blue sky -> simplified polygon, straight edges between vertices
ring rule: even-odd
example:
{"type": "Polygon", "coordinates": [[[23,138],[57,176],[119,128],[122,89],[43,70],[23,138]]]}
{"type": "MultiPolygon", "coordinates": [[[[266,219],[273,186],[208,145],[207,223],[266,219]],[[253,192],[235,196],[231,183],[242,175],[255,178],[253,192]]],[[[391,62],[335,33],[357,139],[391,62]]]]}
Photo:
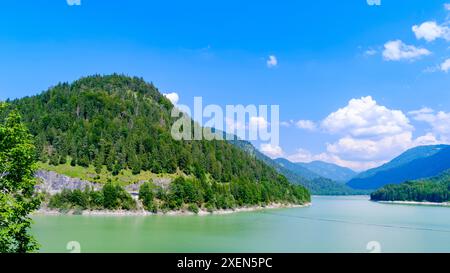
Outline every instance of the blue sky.
{"type": "MultiPolygon", "coordinates": [[[[0,100],[36,94],[61,81],[72,81],[82,76],[96,73],[105,74],[116,72],[139,76],[153,82],[165,93],[176,92],[180,98],[179,103],[191,105],[195,96],[202,96],[205,104],[279,104],[281,120],[287,124],[281,128],[280,147],[263,146],[265,152],[272,157],[283,156],[295,161],[325,160],[360,170],[378,165],[411,147],[424,144],[447,143],[450,138],[450,103],[449,76],[450,60],[445,66],[445,61],[450,58],[450,33],[447,26],[450,14],[445,5],[446,1],[400,0],[382,0],[380,6],[369,6],[366,0],[260,1],[223,1],[105,1],[81,0],[80,5],[68,5],[66,0],[6,1],[0,11],[0,100]],[[270,68],[267,63],[269,56],[274,56],[278,62],[270,68]]],[[[254,142],[259,149],[261,143],[254,142]]]]}

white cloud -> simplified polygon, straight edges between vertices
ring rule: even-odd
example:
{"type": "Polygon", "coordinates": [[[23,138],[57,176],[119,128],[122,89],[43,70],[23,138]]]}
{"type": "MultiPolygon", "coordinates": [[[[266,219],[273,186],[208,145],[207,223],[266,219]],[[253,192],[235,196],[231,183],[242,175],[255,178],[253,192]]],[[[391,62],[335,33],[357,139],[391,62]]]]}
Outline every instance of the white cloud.
{"type": "Polygon", "coordinates": [[[448,11],[450,11],[450,3],[445,3],[444,5],[444,9],[448,11]]]}
{"type": "Polygon", "coordinates": [[[272,158],[278,158],[283,156],[285,154],[280,146],[278,146],[270,144],[261,144],[260,149],[260,150],[268,156],[272,158]]]}
{"type": "Polygon", "coordinates": [[[444,61],[440,66],[440,70],[447,73],[450,69],[450,59],[448,59],[444,61]]]}
{"type": "Polygon", "coordinates": [[[365,51],[364,54],[364,55],[369,56],[373,56],[377,54],[378,52],[377,50],[373,49],[369,49],[365,51]]]}
{"type": "Polygon", "coordinates": [[[81,4],[81,0],[66,0],[67,4],[70,6],[75,6],[73,5],[80,6],[81,4]]]}
{"type": "Polygon", "coordinates": [[[440,65],[435,66],[437,65],[433,66],[430,66],[426,67],[423,71],[423,73],[434,73],[441,70],[441,69],[440,65]]]}
{"type": "Polygon", "coordinates": [[[450,30],[447,26],[439,25],[434,21],[428,21],[423,23],[419,26],[415,24],[412,28],[413,33],[414,32],[417,39],[424,39],[429,42],[433,41],[439,38],[444,38],[442,39],[450,40],[450,30]]]}
{"type": "Polygon", "coordinates": [[[412,139],[412,132],[403,132],[403,133],[375,138],[358,138],[347,136],[340,139],[336,142],[331,144],[327,144],[327,151],[331,154],[339,155],[339,156],[348,160],[359,161],[385,161],[395,156],[411,147],[412,139]]]}
{"type": "Polygon", "coordinates": [[[434,134],[432,133],[427,133],[426,135],[418,137],[418,138],[414,140],[414,146],[435,145],[438,144],[444,144],[445,142],[438,140],[434,134]]]}
{"type": "Polygon", "coordinates": [[[418,110],[408,112],[407,115],[400,110],[390,109],[377,103],[371,96],[350,100],[346,106],[328,115],[320,124],[321,129],[333,136],[337,136],[336,140],[326,144],[326,152],[314,154],[304,149],[300,149],[286,157],[293,162],[309,162],[317,160],[328,162],[360,171],[379,166],[389,161],[409,149],[418,146],[450,143],[450,113],[436,112],[432,109],[425,107],[418,110]],[[417,121],[427,122],[430,126],[430,131],[416,138],[412,135],[415,129],[408,116],[417,121]]]}
{"type": "Polygon", "coordinates": [[[384,46],[383,56],[385,60],[389,61],[410,60],[418,59],[422,56],[426,56],[431,54],[431,52],[424,48],[418,48],[411,45],[407,45],[400,40],[391,41],[387,42],[384,46]]]}
{"type": "MultiPolygon", "coordinates": [[[[339,139],[332,143],[327,143],[326,148],[326,153],[319,155],[327,161],[358,170],[361,170],[379,165],[388,161],[397,156],[406,150],[419,145],[428,145],[437,143],[436,138],[430,134],[414,139],[413,134],[414,128],[411,124],[409,119],[402,111],[390,109],[377,103],[371,96],[354,99],[349,101],[348,105],[332,113],[322,121],[321,125],[323,129],[333,135],[340,135],[339,139]]],[[[411,112],[408,114],[426,114],[433,110],[426,108],[411,112]]]]}
{"type": "Polygon", "coordinates": [[[267,66],[270,68],[276,67],[278,65],[278,61],[276,56],[275,55],[271,55],[267,58],[269,59],[266,61],[267,66]]]}
{"type": "Polygon", "coordinates": [[[301,129],[312,131],[316,130],[317,129],[317,125],[313,121],[309,120],[298,120],[300,121],[296,122],[296,126],[301,129]]]}
{"type": "Polygon", "coordinates": [[[432,109],[428,108],[423,108],[419,110],[415,111],[408,112],[416,121],[420,121],[430,124],[432,133],[433,134],[429,133],[427,138],[431,140],[432,137],[434,137],[435,142],[446,143],[450,142],[450,113],[445,113],[447,112],[441,111],[437,112],[432,109]]]}
{"type": "Polygon", "coordinates": [[[332,163],[358,171],[364,170],[376,167],[386,162],[384,161],[363,161],[359,160],[357,161],[345,160],[341,158],[337,155],[335,155],[328,153],[312,154],[310,151],[299,148],[294,154],[287,156],[287,159],[293,162],[304,162],[306,163],[314,161],[320,161],[332,163]]]}
{"type": "Polygon", "coordinates": [[[292,162],[298,163],[299,162],[304,162],[306,163],[314,161],[318,158],[309,151],[301,148],[300,148],[293,154],[288,156],[287,159],[291,161],[292,162]]]}
{"type": "Polygon", "coordinates": [[[232,130],[228,133],[233,133],[237,130],[246,130],[247,128],[247,126],[241,122],[239,121],[237,121],[228,117],[225,118],[226,128],[230,130],[232,130]]]}
{"type": "Polygon", "coordinates": [[[259,128],[261,129],[265,129],[267,128],[269,124],[267,120],[263,117],[257,116],[259,117],[253,116],[251,117],[250,118],[250,123],[249,121],[250,128],[255,128],[255,129],[259,128]]]}
{"type": "Polygon", "coordinates": [[[280,124],[281,126],[286,127],[291,127],[292,124],[294,124],[294,121],[292,120],[288,120],[290,121],[282,121],[280,124]]]}
{"type": "Polygon", "coordinates": [[[178,103],[179,99],[179,95],[177,93],[173,92],[172,93],[164,94],[163,95],[175,105],[178,103]]]}
{"type": "Polygon", "coordinates": [[[323,120],[321,126],[327,131],[331,133],[336,133],[344,135],[349,135],[357,137],[366,137],[386,135],[393,135],[409,131],[412,129],[408,119],[400,110],[392,110],[378,104],[371,96],[370,96],[350,100],[347,106],[336,111],[323,120]]]}

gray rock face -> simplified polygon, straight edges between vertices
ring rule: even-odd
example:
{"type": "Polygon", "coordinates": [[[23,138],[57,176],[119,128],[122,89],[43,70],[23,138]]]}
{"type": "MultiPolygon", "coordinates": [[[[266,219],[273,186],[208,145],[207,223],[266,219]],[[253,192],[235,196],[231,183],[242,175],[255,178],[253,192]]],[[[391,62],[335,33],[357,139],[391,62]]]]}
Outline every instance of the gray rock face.
{"type": "MultiPolygon", "coordinates": [[[[38,170],[35,175],[38,179],[38,185],[35,187],[37,191],[42,192],[46,192],[52,195],[59,193],[64,189],[73,190],[78,189],[83,191],[86,187],[90,187],[96,190],[100,190],[103,185],[96,183],[79,179],[80,178],[73,178],[50,171],[38,170]]],[[[163,188],[167,188],[170,183],[172,182],[172,178],[156,178],[152,180],[154,184],[163,188]]],[[[139,192],[139,187],[147,181],[140,181],[140,182],[126,186],[125,190],[135,195],[139,192]]]]}
{"type": "MultiPolygon", "coordinates": [[[[172,179],[170,178],[154,178],[153,181],[154,184],[163,188],[167,188],[168,186],[172,181],[172,179]]],[[[138,192],[141,185],[148,181],[138,181],[140,182],[136,183],[126,186],[125,189],[126,190],[129,192],[138,192]]]]}
{"type": "Polygon", "coordinates": [[[74,190],[76,189],[83,190],[87,187],[91,187],[97,190],[101,189],[102,185],[82,180],[77,178],[73,178],[62,175],[55,172],[39,170],[35,175],[40,180],[36,186],[36,190],[42,192],[46,192],[53,195],[53,194],[60,193],[63,189],[74,190]]]}

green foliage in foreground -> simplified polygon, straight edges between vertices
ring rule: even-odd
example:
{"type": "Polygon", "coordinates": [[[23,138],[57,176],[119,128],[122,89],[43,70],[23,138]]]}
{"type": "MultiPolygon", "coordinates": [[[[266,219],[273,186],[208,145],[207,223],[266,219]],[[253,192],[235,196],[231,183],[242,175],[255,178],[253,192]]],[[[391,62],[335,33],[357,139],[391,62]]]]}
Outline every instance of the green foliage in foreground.
{"type": "Polygon", "coordinates": [[[422,201],[441,203],[450,201],[450,171],[445,171],[442,175],[435,177],[412,182],[408,182],[400,184],[388,185],[371,194],[371,199],[375,201],[409,201],[424,202],[422,201]]]}
{"type": "MultiPolygon", "coordinates": [[[[29,214],[39,207],[40,201],[34,195],[34,187],[36,182],[34,176],[34,155],[35,151],[32,142],[31,137],[25,127],[21,122],[20,115],[14,111],[9,113],[6,119],[0,122],[0,253],[8,252],[17,253],[32,252],[38,249],[37,241],[28,233],[32,222],[29,214]]],[[[4,107],[0,104],[0,113],[4,107]]]]}
{"type": "MultiPolygon", "coordinates": [[[[249,181],[239,180],[228,183],[207,182],[197,179],[188,179],[180,177],[172,182],[167,190],[157,186],[150,182],[142,184],[139,191],[139,199],[146,210],[153,212],[186,209],[198,214],[200,207],[210,211],[217,209],[231,209],[236,207],[256,205],[265,205],[278,202],[283,203],[302,204],[310,202],[309,193],[303,187],[292,185],[286,181],[282,184],[271,182],[253,183],[249,181]]],[[[49,203],[49,208],[66,210],[75,209],[84,210],[109,209],[113,210],[117,209],[132,210],[137,208],[137,204],[125,190],[118,185],[107,183],[100,192],[91,189],[79,190],[66,190],[51,197],[49,203]]]]}

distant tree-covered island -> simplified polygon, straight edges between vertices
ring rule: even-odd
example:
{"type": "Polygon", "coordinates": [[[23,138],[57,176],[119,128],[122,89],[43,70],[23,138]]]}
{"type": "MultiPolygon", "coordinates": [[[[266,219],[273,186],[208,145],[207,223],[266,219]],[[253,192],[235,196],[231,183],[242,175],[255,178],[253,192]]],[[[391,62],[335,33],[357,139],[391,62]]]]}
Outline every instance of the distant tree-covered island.
{"type": "Polygon", "coordinates": [[[170,114],[174,106],[154,85],[139,78],[114,74],[106,76],[94,76],[86,77],[72,83],[61,83],[38,95],[9,101],[3,114],[16,110],[20,113],[34,140],[39,168],[90,181],[102,185],[102,190],[66,190],[47,198],[48,207],[62,209],[114,209],[135,210],[138,203],[122,188],[128,184],[147,181],[139,194],[139,200],[148,211],[162,211],[184,209],[195,211],[199,209],[214,210],[275,203],[306,204],[311,200],[309,191],[301,185],[293,185],[273,168],[261,160],[226,141],[215,140],[179,141],[172,138],[171,127],[175,120],[170,114]],[[169,187],[163,188],[154,185],[150,179],[155,175],[169,176],[172,181],[169,187]]]}
{"type": "Polygon", "coordinates": [[[421,202],[444,203],[450,202],[450,169],[440,175],[435,177],[415,181],[407,182],[400,184],[394,184],[385,186],[376,191],[371,194],[371,200],[376,201],[406,201],[421,202]]]}

